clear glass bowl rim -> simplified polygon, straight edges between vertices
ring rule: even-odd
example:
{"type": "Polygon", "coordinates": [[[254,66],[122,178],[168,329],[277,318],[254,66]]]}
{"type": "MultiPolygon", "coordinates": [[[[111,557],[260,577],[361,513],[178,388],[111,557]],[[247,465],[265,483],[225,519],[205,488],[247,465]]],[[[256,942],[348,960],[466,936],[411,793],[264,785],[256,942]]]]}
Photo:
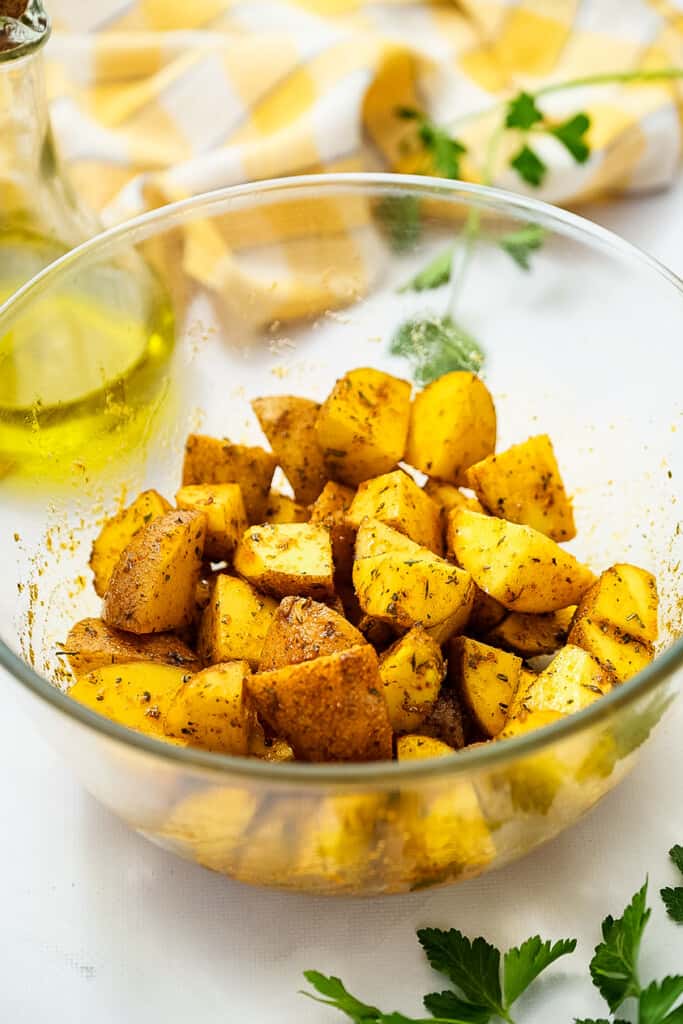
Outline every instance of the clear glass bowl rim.
{"type": "MultiPolygon", "coordinates": [[[[172,745],[126,728],[77,703],[29,667],[0,639],[0,665],[21,685],[56,710],[106,738],[187,769],[199,769],[276,784],[364,784],[405,782],[425,776],[455,776],[502,766],[588,730],[659,687],[683,665],[683,637],[679,638],[640,673],[585,709],[528,734],[456,752],[453,756],[425,761],[316,764],[306,763],[275,763],[172,745]]],[[[188,214],[206,214],[230,200],[268,192],[332,192],[344,187],[350,190],[399,193],[403,188],[426,197],[444,199],[447,195],[457,202],[530,217],[586,244],[611,249],[633,263],[655,272],[683,295],[683,279],[651,255],[612,232],[580,216],[535,199],[499,189],[424,176],[361,172],[294,176],[265,180],[208,192],[164,206],[124,222],[89,239],[44,268],[0,306],[0,333],[4,330],[4,321],[18,314],[46,285],[71,272],[75,264],[101,249],[118,246],[126,237],[133,244],[156,234],[160,223],[167,228],[181,224],[188,214]]]]}

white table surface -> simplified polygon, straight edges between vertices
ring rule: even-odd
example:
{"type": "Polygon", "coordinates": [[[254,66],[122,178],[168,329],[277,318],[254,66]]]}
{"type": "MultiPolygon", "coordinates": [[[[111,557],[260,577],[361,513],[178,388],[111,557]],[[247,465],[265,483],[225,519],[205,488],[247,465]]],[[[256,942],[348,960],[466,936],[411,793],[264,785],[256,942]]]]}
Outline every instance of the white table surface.
{"type": "MultiPolygon", "coordinates": [[[[0,745],[0,877],[3,881],[0,920],[0,1020],[9,1024],[147,1024],[274,1022],[278,1024],[324,1024],[346,1018],[297,996],[302,970],[313,967],[340,975],[358,995],[385,1008],[418,1013],[421,994],[441,985],[423,962],[413,931],[421,925],[456,926],[471,936],[482,934],[504,948],[538,931],[545,937],[578,936],[579,953],[558,965],[519,1008],[518,1024],[564,1024],[576,1016],[604,1014],[605,1008],[588,980],[587,965],[605,913],[618,913],[649,872],[654,915],[644,942],[643,977],[648,979],[683,970],[683,931],[667,921],[657,892],[676,879],[666,853],[673,842],[683,842],[683,701],[679,702],[660,727],[631,776],[588,818],[524,861],[463,886],[374,901],[310,898],[250,889],[176,859],[138,837],[89,797],[35,731],[3,679],[2,738],[0,745]]],[[[594,207],[589,214],[648,250],[683,275],[683,181],[671,193],[594,207]]]]}

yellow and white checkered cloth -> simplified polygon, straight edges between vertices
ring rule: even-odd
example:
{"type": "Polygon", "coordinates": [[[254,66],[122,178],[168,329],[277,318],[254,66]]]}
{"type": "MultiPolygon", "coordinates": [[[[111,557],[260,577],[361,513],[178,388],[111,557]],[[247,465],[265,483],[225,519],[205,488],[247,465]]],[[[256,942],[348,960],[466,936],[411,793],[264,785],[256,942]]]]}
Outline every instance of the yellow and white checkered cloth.
{"type": "MultiPolygon", "coordinates": [[[[517,90],[595,73],[683,64],[683,6],[675,0],[388,0],[90,0],[51,0],[55,31],[49,46],[49,79],[54,123],[75,182],[84,198],[110,223],[172,199],[246,181],[323,170],[423,170],[401,143],[414,126],[395,118],[397,104],[414,105],[429,110],[438,123],[450,124],[466,113],[484,111],[457,128],[469,151],[462,168],[465,177],[477,181],[492,120],[486,109],[517,90]]],[[[543,199],[572,204],[606,192],[647,190],[667,185],[677,170],[683,123],[683,86],[679,80],[652,84],[595,86],[549,96],[545,108],[558,117],[584,109],[590,114],[591,159],[578,166],[556,139],[543,137],[537,147],[551,168],[542,189],[527,189],[543,199]]],[[[493,183],[521,190],[524,186],[507,165],[502,152],[493,183]]]]}

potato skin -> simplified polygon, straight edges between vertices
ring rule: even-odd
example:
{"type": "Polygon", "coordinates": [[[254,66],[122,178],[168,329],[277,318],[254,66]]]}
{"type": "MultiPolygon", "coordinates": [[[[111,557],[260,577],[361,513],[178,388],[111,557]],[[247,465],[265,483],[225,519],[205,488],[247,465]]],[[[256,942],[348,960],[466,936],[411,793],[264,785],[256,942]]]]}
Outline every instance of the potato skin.
{"type": "Polygon", "coordinates": [[[311,507],[310,523],[323,525],[329,530],[331,539],[336,576],[344,580],[350,579],[352,568],[355,537],[355,530],[347,520],[347,514],[354,497],[354,490],[330,480],[326,485],[316,501],[311,507]]]}
{"type": "Polygon", "coordinates": [[[309,599],[290,596],[282,600],[274,616],[264,641],[258,671],[268,671],[335,653],[353,646],[366,643],[365,637],[340,614],[327,606],[309,599]]]}
{"type": "Polygon", "coordinates": [[[467,570],[479,587],[510,610],[531,613],[551,612],[577,603],[596,579],[591,571],[548,537],[526,526],[511,523],[495,517],[480,515],[464,508],[455,508],[449,513],[448,546],[458,564],[467,570]]]}
{"type": "Polygon", "coordinates": [[[569,634],[569,643],[577,646],[588,652],[603,669],[621,682],[625,682],[647,666],[654,658],[654,647],[652,643],[639,640],[632,634],[624,631],[619,627],[603,622],[597,622],[585,614],[576,620],[569,634]]]}
{"type": "Polygon", "coordinates": [[[366,644],[299,664],[253,675],[247,684],[258,713],[271,729],[290,743],[298,758],[307,761],[365,761],[392,759],[392,734],[385,703],[381,693],[382,686],[376,653],[366,644]]]}
{"type": "Polygon", "coordinates": [[[102,619],[87,618],[76,623],[70,631],[64,645],[64,652],[75,675],[80,677],[106,665],[147,661],[179,667],[192,672],[199,667],[199,660],[194,651],[173,633],[161,633],[137,636],[108,626],[102,619]]]}
{"type": "Polygon", "coordinates": [[[138,531],[153,519],[162,515],[171,510],[171,504],[155,490],[148,490],[143,492],[127,507],[105,522],[93,544],[89,563],[94,576],[94,588],[98,596],[104,597],[113,571],[123,551],[138,531]]]}
{"type": "Polygon", "coordinates": [[[179,509],[197,511],[203,513],[206,519],[206,533],[204,549],[204,557],[213,561],[230,561],[240,537],[248,526],[246,513],[239,484],[205,484],[184,486],[176,494],[176,504],[179,509]]]}
{"type": "Polygon", "coordinates": [[[468,483],[482,504],[490,513],[515,523],[527,525],[558,542],[568,541],[576,535],[572,504],[567,495],[550,438],[546,435],[537,435],[498,454],[492,455],[470,467],[466,474],[468,483]]]}
{"type": "Polygon", "coordinates": [[[460,749],[466,745],[467,739],[467,718],[460,700],[458,696],[452,688],[443,686],[439,695],[426,717],[420,725],[420,736],[429,737],[439,740],[455,750],[460,749]]]}
{"type": "Polygon", "coordinates": [[[320,598],[334,597],[334,568],[330,536],[326,528],[320,525],[307,523],[254,526],[245,532],[237,548],[234,559],[234,567],[236,572],[259,589],[278,597],[293,595],[320,598]]]}
{"type": "Polygon", "coordinates": [[[327,478],[322,453],[316,441],[315,426],[320,408],[318,403],[306,398],[291,396],[258,397],[250,403],[282,469],[291,485],[298,503],[309,504],[316,500],[325,485],[327,478]]]}
{"type": "Polygon", "coordinates": [[[437,699],[445,673],[445,668],[439,645],[421,627],[415,627],[388,649],[380,658],[379,669],[390,722],[394,733],[410,732],[418,729],[428,715],[437,699]]]}
{"type": "Polygon", "coordinates": [[[449,669],[450,677],[478,725],[488,737],[495,737],[504,727],[509,707],[517,688],[522,661],[519,657],[469,638],[459,637],[451,642],[449,657],[449,669]]]}
{"type": "Polygon", "coordinates": [[[316,424],[317,442],[322,451],[328,474],[335,480],[354,486],[367,479],[392,470],[404,455],[410,411],[411,385],[407,382],[372,368],[359,368],[351,371],[337,381],[331,393],[321,407],[316,424]]]}
{"type": "Polygon", "coordinates": [[[203,749],[231,755],[247,755],[249,748],[249,737],[254,717],[254,713],[249,703],[244,682],[250,671],[248,661],[235,661],[230,663],[214,665],[185,679],[172,698],[164,717],[164,729],[167,735],[184,740],[203,749]]]}
{"type": "Polygon", "coordinates": [[[437,554],[443,554],[443,539],[440,507],[421,489],[407,473],[400,469],[362,482],[359,486],[347,515],[348,522],[357,529],[366,517],[382,522],[437,554]]]}
{"type": "Polygon", "coordinates": [[[191,623],[195,610],[196,589],[201,575],[206,523],[203,513],[188,511],[172,511],[153,520],[137,533],[123,552],[114,570],[104,599],[103,618],[108,625],[138,634],[160,632],[183,627],[191,623]]]}
{"type": "Polygon", "coordinates": [[[430,476],[459,485],[467,484],[466,470],[472,465],[494,452],[496,437],[496,413],[491,394],[478,376],[464,371],[454,371],[438,378],[416,395],[412,408],[404,461],[430,476]]]}
{"type": "Polygon", "coordinates": [[[246,581],[222,573],[213,578],[209,600],[203,613],[199,630],[198,646],[200,655],[204,664],[221,663],[236,660],[247,660],[254,669],[258,666],[264,641],[277,608],[277,603],[271,598],[260,593],[246,581]]]}
{"type": "Polygon", "coordinates": [[[241,487],[244,504],[248,519],[252,523],[263,522],[273,475],[277,462],[273,454],[258,446],[248,446],[233,444],[227,439],[219,439],[205,435],[190,434],[186,440],[182,479],[183,486],[197,484],[238,483],[241,487]]]}

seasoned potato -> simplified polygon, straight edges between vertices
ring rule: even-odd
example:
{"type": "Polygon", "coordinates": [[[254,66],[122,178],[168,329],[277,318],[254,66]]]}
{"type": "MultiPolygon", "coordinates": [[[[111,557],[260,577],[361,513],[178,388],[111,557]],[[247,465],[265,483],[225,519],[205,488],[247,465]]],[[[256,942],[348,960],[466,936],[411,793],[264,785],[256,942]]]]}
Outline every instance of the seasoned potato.
{"type": "Polygon", "coordinates": [[[394,732],[409,732],[417,729],[430,712],[438,696],[445,673],[445,667],[439,646],[422,627],[414,627],[380,657],[379,669],[390,722],[394,732]]]}
{"type": "Polygon", "coordinates": [[[498,646],[511,650],[525,657],[530,657],[553,653],[564,644],[577,606],[572,605],[567,608],[540,615],[516,612],[511,612],[487,634],[487,641],[498,646]]]}
{"type": "Polygon", "coordinates": [[[369,643],[370,643],[377,649],[382,649],[388,647],[395,639],[395,634],[390,625],[386,622],[361,613],[357,626],[358,629],[369,643]]]}
{"type": "Polygon", "coordinates": [[[326,797],[320,801],[314,811],[302,824],[298,831],[299,847],[296,871],[316,877],[322,876],[332,883],[336,892],[353,891],[359,884],[371,876],[374,867],[372,853],[373,841],[378,819],[386,803],[386,797],[381,794],[340,794],[326,797]]]}
{"type": "Polygon", "coordinates": [[[279,463],[293,489],[296,500],[304,504],[309,504],[316,500],[327,480],[322,453],[317,443],[315,429],[320,407],[318,403],[306,398],[291,396],[276,396],[253,399],[251,403],[253,409],[279,463]]]}
{"type": "Polygon", "coordinates": [[[263,760],[274,762],[290,762],[295,760],[294,752],[288,742],[282,739],[266,737],[263,729],[257,720],[252,725],[249,736],[248,749],[249,756],[255,756],[263,760]]]}
{"type": "Polygon", "coordinates": [[[461,701],[453,689],[444,686],[428,714],[419,727],[421,736],[436,738],[456,750],[466,746],[466,717],[461,701]]]}
{"type": "Polygon", "coordinates": [[[164,717],[177,690],[190,675],[186,669],[144,661],[104,666],[77,679],[68,691],[69,696],[97,713],[122,725],[155,737],[186,745],[186,739],[173,740],[165,735],[163,724],[164,717]]]}
{"type": "Polygon", "coordinates": [[[534,683],[538,673],[522,665],[519,671],[518,683],[509,705],[506,718],[506,726],[523,712],[526,714],[527,710],[524,706],[524,698],[527,691],[534,683]]]}
{"type": "Polygon", "coordinates": [[[620,627],[598,622],[587,616],[578,618],[570,630],[569,642],[585,650],[608,672],[620,682],[625,682],[648,665],[654,659],[654,646],[650,643],[639,640],[631,633],[622,631],[620,627]]]}
{"type": "Polygon", "coordinates": [[[309,510],[287,495],[271,490],[269,496],[264,521],[268,523],[292,523],[307,522],[309,518],[309,510]]]}
{"type": "Polygon", "coordinates": [[[87,618],[75,624],[70,631],[61,653],[67,657],[74,675],[81,676],[107,665],[147,661],[181,667],[188,671],[194,671],[199,665],[197,655],[173,633],[161,633],[137,636],[111,627],[100,619],[87,618]]]}
{"type": "Polygon", "coordinates": [[[204,549],[205,558],[215,561],[231,560],[238,541],[248,526],[240,485],[236,484],[199,484],[183,486],[176,494],[176,502],[178,509],[193,510],[203,513],[206,519],[206,535],[204,549]]]}
{"type": "MultiPolygon", "coordinates": [[[[493,776],[494,784],[499,790],[508,788],[513,808],[524,813],[546,815],[552,806],[558,794],[569,780],[570,772],[563,758],[551,750],[546,750],[538,754],[529,755],[505,768],[501,773],[493,776]]],[[[565,717],[561,712],[552,710],[523,710],[513,719],[508,721],[504,729],[497,737],[498,741],[526,734],[551,724],[565,717]]],[[[565,746],[562,754],[566,754],[565,746]]]]}
{"type": "Polygon", "coordinates": [[[329,476],[343,483],[354,486],[367,479],[392,470],[404,455],[410,412],[411,387],[409,383],[372,368],[360,368],[351,371],[337,381],[331,393],[321,407],[316,424],[317,442],[322,451],[329,476]]]}
{"type": "Polygon", "coordinates": [[[123,552],[112,574],[103,605],[103,618],[107,624],[136,634],[159,632],[187,626],[194,616],[196,588],[201,574],[206,522],[203,513],[192,511],[171,511],[151,521],[137,532],[123,552]]]}
{"type": "Polygon", "coordinates": [[[398,761],[419,760],[445,756],[455,753],[455,749],[438,739],[418,734],[407,734],[397,738],[396,744],[397,756],[398,761]]]}
{"type": "Polygon", "coordinates": [[[612,680],[609,674],[585,651],[575,645],[566,645],[556,656],[547,668],[532,680],[522,698],[523,708],[528,711],[555,711],[566,714],[582,710],[610,691],[612,687],[612,680]]]}
{"type": "Polygon", "coordinates": [[[422,625],[439,644],[464,627],[470,613],[474,591],[469,575],[395,531],[374,520],[365,520],[359,529],[356,547],[357,556],[353,568],[353,582],[361,606],[366,614],[387,622],[400,631],[405,631],[417,625],[422,625]]]}
{"type": "Polygon", "coordinates": [[[537,435],[500,453],[489,457],[471,466],[467,472],[467,481],[483,505],[490,513],[515,523],[527,525],[556,541],[568,541],[576,535],[572,505],[566,493],[550,438],[546,435],[537,435]]]}
{"type": "Polygon", "coordinates": [[[577,610],[576,621],[586,618],[598,623],[604,623],[616,628],[640,641],[654,643],[658,634],[658,601],[656,579],[651,573],[630,564],[621,563],[613,566],[604,572],[583,598],[577,610]]]}
{"type": "Polygon", "coordinates": [[[462,508],[456,508],[449,513],[448,545],[456,560],[469,573],[479,587],[510,610],[533,613],[551,612],[577,603],[594,581],[593,573],[548,537],[531,528],[494,517],[481,515],[462,508]]]}
{"type": "Polygon", "coordinates": [[[457,484],[467,484],[466,469],[494,451],[496,438],[496,414],[492,398],[483,382],[474,374],[463,371],[454,371],[437,379],[416,395],[412,409],[405,456],[405,461],[431,477],[457,484]]]}
{"type": "Polygon", "coordinates": [[[468,632],[478,635],[485,635],[495,627],[509,614],[505,606],[491,597],[475,585],[475,591],[471,614],[467,626],[468,632]]]}
{"type": "Polygon", "coordinates": [[[329,530],[331,539],[336,574],[347,581],[350,577],[352,568],[355,536],[355,530],[348,521],[346,515],[351,506],[355,492],[351,489],[330,480],[325,486],[319,497],[311,507],[310,522],[323,525],[329,530]]]}
{"type": "Polygon", "coordinates": [[[503,729],[510,704],[517,688],[522,659],[512,654],[465,637],[458,637],[452,641],[449,656],[449,678],[454,683],[478,725],[487,736],[494,737],[503,729]]]}
{"type": "Polygon", "coordinates": [[[267,671],[298,663],[334,653],[366,642],[365,637],[340,614],[325,605],[308,598],[290,597],[283,599],[273,618],[264,642],[259,665],[259,671],[267,671]]]}
{"type": "Polygon", "coordinates": [[[239,861],[240,854],[259,806],[259,799],[254,792],[241,787],[215,786],[185,795],[172,810],[162,828],[162,833],[182,855],[215,871],[230,873],[234,871],[239,861]]]}
{"type": "Polygon", "coordinates": [[[171,510],[171,504],[154,490],[147,490],[139,495],[132,504],[105,522],[93,545],[89,563],[94,575],[94,588],[99,597],[103,597],[107,589],[111,575],[123,551],[138,531],[154,518],[161,516],[171,510]]]}
{"type": "Polygon", "coordinates": [[[469,496],[453,484],[433,478],[428,478],[423,487],[426,494],[439,506],[442,511],[445,525],[447,514],[454,507],[463,506],[469,508],[473,511],[483,513],[484,509],[476,497],[469,496]]]}
{"type": "Polygon", "coordinates": [[[414,481],[408,474],[400,469],[368,480],[360,484],[347,515],[348,520],[357,530],[364,518],[371,518],[382,522],[410,538],[417,543],[438,554],[443,554],[443,534],[439,507],[414,481]]]}
{"type": "Polygon", "coordinates": [[[230,441],[192,433],[186,440],[182,479],[182,485],[204,484],[239,483],[248,519],[252,523],[262,523],[266,510],[271,483],[277,460],[273,454],[257,446],[234,445],[230,441]]]}
{"type": "Polygon", "coordinates": [[[500,740],[524,734],[545,727],[567,716],[563,712],[548,709],[544,710],[530,709],[521,706],[518,713],[507,721],[503,730],[496,739],[500,740]]]}
{"type": "Polygon", "coordinates": [[[334,596],[334,565],[329,531],[323,525],[299,523],[255,526],[246,531],[239,544],[234,557],[234,565],[236,572],[259,589],[280,597],[294,595],[318,598],[334,596]]]}
{"type": "Polygon", "coordinates": [[[179,739],[185,739],[192,745],[217,752],[235,755],[247,755],[249,746],[249,737],[254,717],[254,713],[247,698],[244,680],[250,673],[248,661],[235,661],[224,664],[216,664],[185,679],[172,698],[166,711],[163,723],[166,734],[179,739]]]}
{"type": "Polygon", "coordinates": [[[199,633],[199,652],[204,663],[211,664],[231,661],[247,660],[253,669],[258,666],[264,641],[277,608],[277,603],[271,598],[260,593],[246,581],[221,573],[214,578],[209,601],[203,613],[199,633]]]}
{"type": "Polygon", "coordinates": [[[365,644],[319,658],[268,672],[257,673],[248,680],[248,686],[259,715],[275,734],[283,737],[290,743],[298,758],[309,761],[368,761],[392,758],[392,735],[385,702],[381,693],[382,686],[376,654],[369,645],[365,644]]]}

